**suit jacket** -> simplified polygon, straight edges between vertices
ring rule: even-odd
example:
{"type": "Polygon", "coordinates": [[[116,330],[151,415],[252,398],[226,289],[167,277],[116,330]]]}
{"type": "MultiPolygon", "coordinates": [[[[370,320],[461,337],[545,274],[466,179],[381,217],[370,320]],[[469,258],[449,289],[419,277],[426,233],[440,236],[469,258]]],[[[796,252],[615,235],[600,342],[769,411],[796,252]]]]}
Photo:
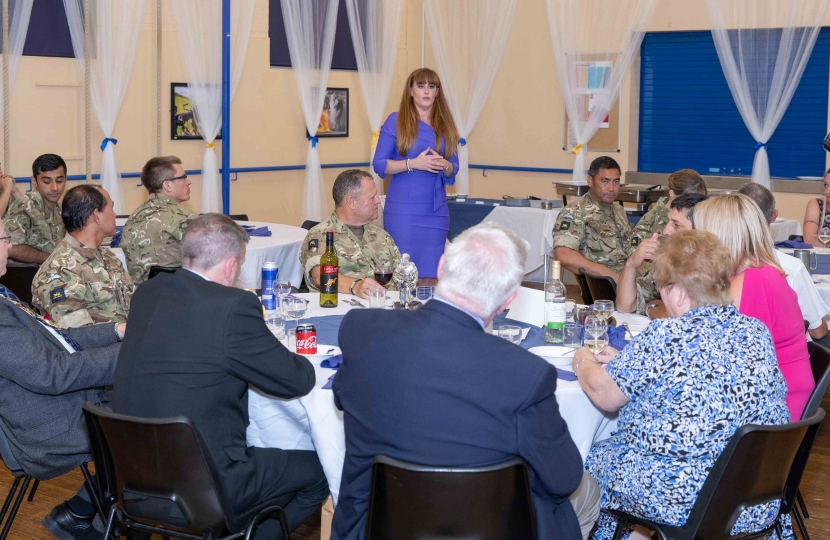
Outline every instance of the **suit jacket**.
{"type": "Polygon", "coordinates": [[[99,406],[109,406],[110,398],[105,386],[112,384],[119,347],[112,323],[65,330],[84,350],[70,354],[45,326],[33,317],[6,300],[0,299],[0,411],[0,426],[8,439],[13,453],[23,470],[37,479],[46,480],[63,474],[91,459],[81,406],[88,400],[99,406]]]}
{"type": "Polygon", "coordinates": [[[333,538],[353,540],[363,539],[373,458],[380,454],[407,461],[436,466],[474,467],[498,463],[519,456],[528,463],[540,538],[581,539],[579,524],[567,497],[579,486],[583,472],[582,459],[558,410],[555,394],[557,370],[540,358],[500,338],[486,334],[472,316],[435,299],[416,311],[353,310],[347,314],[340,328],[339,341],[344,360],[333,382],[336,403],[345,413],[346,453],[338,504],[333,521],[333,538]]]}
{"type": "Polygon", "coordinates": [[[113,392],[113,408],[114,412],[143,417],[162,418],[183,414],[193,420],[207,444],[221,476],[223,484],[239,512],[257,503],[258,482],[262,482],[262,470],[267,468],[275,479],[285,468],[287,460],[284,451],[275,449],[268,464],[256,462],[260,457],[247,448],[246,429],[249,422],[247,390],[249,383],[276,397],[291,398],[307,394],[315,384],[315,371],[308,360],[290,352],[273,336],[264,323],[261,306],[256,296],[247,291],[211,282],[188,270],[181,270],[173,274],[162,274],[140,285],[132,299],[127,331],[118,361],[113,392]]]}

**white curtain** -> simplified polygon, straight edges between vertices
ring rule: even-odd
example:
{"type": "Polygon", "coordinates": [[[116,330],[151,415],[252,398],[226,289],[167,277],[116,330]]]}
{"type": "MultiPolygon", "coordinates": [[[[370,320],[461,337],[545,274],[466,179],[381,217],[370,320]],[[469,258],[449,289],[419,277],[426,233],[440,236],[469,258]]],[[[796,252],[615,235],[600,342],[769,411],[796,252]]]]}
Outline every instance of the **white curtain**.
{"type": "Polygon", "coordinates": [[[326,216],[326,201],[323,189],[323,180],[316,135],[324,103],[328,78],[331,66],[338,5],[338,0],[281,0],[281,4],[293,73],[297,84],[300,101],[309,137],[301,214],[301,220],[323,221],[326,216]]]}
{"type": "Polygon", "coordinates": [[[588,143],[604,124],[619,93],[627,73],[639,50],[644,35],[645,27],[654,0],[547,0],[547,9],[558,81],[569,122],[568,144],[575,155],[573,177],[575,181],[584,181],[586,176],[585,156],[588,143]]]}
{"type": "Polygon", "coordinates": [[[455,182],[455,192],[469,194],[469,152],[466,140],[470,135],[482,111],[503,55],[516,5],[516,0],[425,0],[425,14],[435,55],[437,69],[449,107],[461,137],[458,149],[459,167],[455,182]]]}
{"type": "MultiPolygon", "coordinates": [[[[223,206],[219,169],[214,143],[222,127],[222,0],[174,0],[172,6],[177,29],[178,40],[187,79],[189,96],[192,103],[196,123],[200,133],[206,143],[202,166],[202,184],[201,209],[203,213],[222,212],[223,206]]],[[[231,0],[231,75],[230,88],[232,97],[237,87],[243,69],[249,41],[255,4],[255,0],[231,0]]]]}
{"type": "MultiPolygon", "coordinates": [[[[397,53],[397,48],[403,0],[346,0],[349,24],[357,62],[361,88],[369,120],[369,125],[373,135],[369,163],[372,163],[391,85],[397,53]]],[[[370,166],[379,194],[383,189],[383,179],[375,174],[370,166]]]]}
{"type": "MultiPolygon", "coordinates": [[[[13,88],[28,29],[33,2],[33,0],[10,0],[9,8],[10,12],[9,43],[8,51],[9,57],[9,85],[10,93],[13,88]]],[[[0,92],[0,114],[2,113],[4,105],[2,92],[0,92]]]]}
{"type": "Polygon", "coordinates": [[[737,107],[749,131],[756,141],[752,180],[770,188],[770,174],[767,144],[787,109],[809,59],[827,9],[828,0],[707,0],[706,4],[714,41],[725,77],[737,107]]]}
{"type": "MultiPolygon", "coordinates": [[[[115,124],[133,69],[145,6],[145,0],[120,0],[116,2],[104,0],[93,0],[91,4],[91,26],[90,83],[91,101],[96,117],[105,137],[100,147],[103,152],[101,175],[101,186],[109,192],[114,203],[115,211],[120,214],[124,211],[122,189],[114,149],[117,140],[113,137],[115,124]]],[[[69,25],[74,52],[82,77],[86,69],[84,49],[85,45],[83,0],[63,0],[69,25]]]]}

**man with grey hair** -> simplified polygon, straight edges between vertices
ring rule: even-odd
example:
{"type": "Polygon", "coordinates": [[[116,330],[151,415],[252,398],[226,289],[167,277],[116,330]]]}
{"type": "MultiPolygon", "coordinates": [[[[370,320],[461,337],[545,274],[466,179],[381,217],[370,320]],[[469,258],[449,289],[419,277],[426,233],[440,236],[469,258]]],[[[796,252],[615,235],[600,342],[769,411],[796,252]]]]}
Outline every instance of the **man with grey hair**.
{"type": "Polygon", "coordinates": [[[509,342],[485,332],[486,325],[514,299],[521,284],[528,245],[511,232],[495,224],[482,224],[466,230],[447,247],[436,270],[439,280],[435,297],[416,311],[353,310],[343,319],[338,338],[344,357],[333,383],[335,402],[344,412],[346,451],[340,494],[332,525],[332,539],[357,540],[364,537],[372,461],[376,454],[433,466],[468,467],[499,463],[519,456],[528,463],[539,538],[575,539],[586,538],[599,514],[599,490],[596,482],[582,470],[582,459],[559,412],[555,395],[557,370],[541,358],[509,342]]]}
{"type": "MultiPolygon", "coordinates": [[[[139,286],[133,298],[129,320],[134,322],[125,338],[117,364],[113,392],[113,411],[151,419],[183,415],[194,420],[217,466],[223,486],[238,515],[262,502],[275,500],[284,509],[291,529],[298,527],[328,497],[329,489],[316,452],[248,447],[246,437],[249,383],[270,395],[288,399],[306,395],[315,385],[315,372],[308,359],[290,352],[266,328],[257,296],[234,286],[245,258],[246,232],[230,218],[219,214],[206,214],[191,221],[182,239],[182,269],[174,274],[163,274],[139,286]]],[[[265,522],[258,533],[268,538],[278,537],[279,525],[273,520],[265,522]]],[[[148,501],[145,515],[152,515],[156,502],[148,501]]]]}
{"type": "MultiPolygon", "coordinates": [[[[306,284],[311,291],[319,291],[320,277],[320,260],[326,248],[326,231],[333,231],[335,248],[339,259],[338,292],[367,298],[371,291],[384,288],[374,279],[375,268],[386,264],[391,272],[400,260],[401,255],[391,236],[383,229],[372,224],[378,217],[379,199],[374,181],[370,173],[357,169],[350,169],[338,174],[333,187],[335,210],[329,218],[310,229],[303,243],[299,257],[305,271],[306,284]]],[[[390,280],[386,287],[393,286],[390,280]]]]}
{"type": "MultiPolygon", "coordinates": [[[[812,280],[811,275],[801,261],[776,249],[774,253],[779,264],[785,272],[787,281],[792,289],[796,292],[804,320],[808,323],[808,333],[812,340],[830,348],[830,337],[827,324],[824,318],[830,314],[830,308],[822,299],[812,280]]],[[[775,198],[771,191],[762,185],[753,182],[749,182],[740,188],[739,192],[753,200],[759,207],[762,213],[769,224],[773,223],[778,217],[775,198]]]]}

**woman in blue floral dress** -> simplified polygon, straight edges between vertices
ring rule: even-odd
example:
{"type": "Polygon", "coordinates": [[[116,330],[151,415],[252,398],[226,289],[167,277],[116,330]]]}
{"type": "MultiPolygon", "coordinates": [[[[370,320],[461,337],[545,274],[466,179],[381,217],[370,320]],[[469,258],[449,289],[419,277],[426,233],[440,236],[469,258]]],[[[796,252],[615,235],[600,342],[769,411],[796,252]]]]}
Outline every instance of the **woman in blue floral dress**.
{"type": "MultiPolygon", "coordinates": [[[[654,258],[656,279],[670,318],[655,321],[620,352],[608,347],[597,357],[584,348],[576,352],[573,365],[583,389],[596,405],[608,411],[619,410],[618,429],[610,438],[594,444],[585,465],[602,490],[601,508],[619,509],[641,517],[674,526],[684,525],[710,469],[736,430],[746,424],[776,425],[790,422],[786,401],[787,387],[777,365],[772,339],[763,322],[742,315],[732,306],[729,291],[732,263],[728,252],[712,234],[704,231],[677,232],[665,241],[654,258]]],[[[732,533],[756,531],[773,523],[778,515],[778,503],[747,508],[735,524],[732,533]]],[[[593,539],[611,539],[617,523],[609,514],[602,512],[593,533],[593,539]]],[[[630,538],[648,538],[646,530],[637,528],[630,538]]],[[[788,537],[793,537],[788,517],[783,524],[788,537]]]]}

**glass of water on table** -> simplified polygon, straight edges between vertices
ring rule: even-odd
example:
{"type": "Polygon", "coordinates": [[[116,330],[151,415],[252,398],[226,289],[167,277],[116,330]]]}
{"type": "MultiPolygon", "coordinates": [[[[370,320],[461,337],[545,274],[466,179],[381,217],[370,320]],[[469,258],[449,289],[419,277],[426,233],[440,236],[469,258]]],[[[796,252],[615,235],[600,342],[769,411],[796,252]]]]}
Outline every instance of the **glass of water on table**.
{"type": "Polygon", "coordinates": [[[308,306],[308,301],[304,299],[295,297],[287,297],[281,300],[285,307],[285,314],[290,318],[295,320],[295,330],[298,325],[299,321],[304,317],[308,306]]]}

